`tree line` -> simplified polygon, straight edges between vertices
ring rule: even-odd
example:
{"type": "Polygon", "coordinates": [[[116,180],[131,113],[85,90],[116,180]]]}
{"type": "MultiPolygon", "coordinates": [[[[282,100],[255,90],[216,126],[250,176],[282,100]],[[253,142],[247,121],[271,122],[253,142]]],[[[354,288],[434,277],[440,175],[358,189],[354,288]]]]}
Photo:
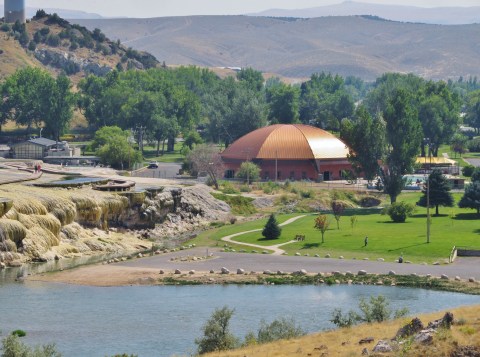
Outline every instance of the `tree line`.
{"type": "Polygon", "coordinates": [[[427,81],[417,76],[394,73],[385,74],[373,83],[367,83],[356,77],[345,78],[327,73],[315,73],[306,81],[300,84],[287,84],[275,77],[265,81],[261,72],[248,68],[240,70],[235,77],[220,78],[212,71],[195,67],[182,67],[174,69],[156,68],[143,71],[113,71],[103,77],[89,76],[82,80],[74,90],[67,76],[60,75],[56,78],[42,69],[28,67],[19,70],[0,84],[1,102],[0,126],[9,119],[28,128],[43,125],[46,134],[57,140],[68,129],[74,110],[78,110],[85,116],[92,132],[107,126],[115,126],[123,130],[137,129],[136,139],[141,150],[143,141],[157,144],[157,153],[174,150],[175,138],[181,135],[194,138],[200,133],[204,141],[227,145],[245,134],[268,124],[281,123],[303,123],[338,132],[351,149],[350,159],[357,170],[362,170],[365,177],[371,179],[380,173],[393,202],[402,185],[401,176],[412,170],[417,153],[427,155],[424,138],[429,138],[428,149],[435,157],[441,144],[447,144],[459,136],[460,112],[466,112],[464,122],[480,132],[480,91],[475,79],[442,82],[427,81]]]}

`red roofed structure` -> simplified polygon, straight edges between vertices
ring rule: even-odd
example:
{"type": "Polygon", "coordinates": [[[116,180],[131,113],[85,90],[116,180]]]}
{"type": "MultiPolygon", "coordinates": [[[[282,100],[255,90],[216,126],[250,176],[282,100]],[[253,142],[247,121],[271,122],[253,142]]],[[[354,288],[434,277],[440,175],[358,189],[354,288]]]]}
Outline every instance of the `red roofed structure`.
{"type": "Polygon", "coordinates": [[[240,138],[230,145],[221,155],[227,169],[226,178],[233,178],[243,161],[252,161],[261,167],[261,178],[265,180],[275,180],[275,171],[278,180],[303,180],[307,179],[315,181],[342,179],[342,170],[353,170],[347,158],[348,148],[342,141],[332,134],[319,128],[301,124],[278,124],[258,129],[240,138]]]}

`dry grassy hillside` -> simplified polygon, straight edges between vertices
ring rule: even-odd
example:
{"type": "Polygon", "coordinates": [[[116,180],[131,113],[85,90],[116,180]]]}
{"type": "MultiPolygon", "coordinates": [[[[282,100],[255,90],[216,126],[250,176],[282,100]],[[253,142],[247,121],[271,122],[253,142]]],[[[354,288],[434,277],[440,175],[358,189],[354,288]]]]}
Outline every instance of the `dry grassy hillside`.
{"type": "Polygon", "coordinates": [[[34,66],[43,67],[54,73],[66,72],[75,84],[82,78],[89,74],[104,75],[113,69],[121,67],[125,69],[145,69],[157,66],[158,62],[154,57],[149,54],[131,49],[116,41],[111,41],[101,33],[91,32],[80,26],[71,24],[55,15],[53,16],[45,14],[43,16],[35,17],[26,23],[25,28],[28,37],[28,41],[23,48],[18,40],[19,32],[14,32],[12,28],[0,31],[0,49],[4,52],[0,52],[0,80],[13,73],[16,69],[28,66],[34,66]],[[56,42],[50,39],[56,36],[56,42]],[[35,47],[31,47],[33,41],[35,47]]]}
{"type": "Polygon", "coordinates": [[[4,33],[0,32],[0,81],[13,73],[19,68],[28,67],[26,66],[42,67],[42,64],[31,55],[30,55],[22,48],[18,42],[11,37],[4,33]]]}
{"type": "Polygon", "coordinates": [[[355,75],[371,80],[385,72],[410,72],[429,78],[447,78],[480,74],[480,45],[477,40],[480,36],[480,24],[451,26],[403,23],[356,16],[348,17],[329,17],[306,19],[288,19],[241,16],[194,16],[138,19],[80,20],[76,21],[90,29],[99,27],[112,39],[119,39],[127,45],[142,50],[146,50],[168,64],[190,64],[214,67],[224,66],[253,67],[266,72],[271,72],[290,77],[308,77],[312,72],[329,71],[343,75],[355,75]]]}
{"type": "MultiPolygon", "coordinates": [[[[204,356],[215,357],[247,357],[314,356],[361,356],[363,348],[367,348],[371,355],[380,356],[413,356],[417,357],[432,356],[447,356],[451,357],[470,356],[480,356],[480,306],[471,306],[451,310],[459,324],[454,324],[451,329],[444,331],[440,330],[435,336],[432,344],[423,345],[414,343],[407,343],[403,344],[402,350],[390,353],[383,353],[371,354],[374,346],[380,340],[389,340],[394,337],[399,328],[411,321],[412,317],[400,319],[383,323],[369,324],[309,335],[298,339],[278,341],[273,343],[249,347],[237,350],[209,354],[204,356]],[[374,342],[360,345],[359,340],[373,336],[374,342]],[[465,346],[469,346],[473,354],[467,354],[461,349],[465,346]]],[[[444,317],[445,311],[418,316],[425,326],[428,322],[444,317]]]]}

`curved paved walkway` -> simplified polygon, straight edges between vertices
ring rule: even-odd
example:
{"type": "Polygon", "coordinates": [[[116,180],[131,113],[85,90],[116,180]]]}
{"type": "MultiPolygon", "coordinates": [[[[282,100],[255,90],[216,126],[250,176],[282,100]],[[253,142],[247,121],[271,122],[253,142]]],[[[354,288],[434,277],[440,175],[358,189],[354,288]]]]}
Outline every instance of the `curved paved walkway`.
{"type": "MultiPolygon", "coordinates": [[[[232,239],[232,238],[246,234],[263,230],[261,229],[257,229],[246,231],[241,232],[226,236],[221,238],[222,241],[225,241],[230,243],[244,245],[264,250],[272,250],[274,255],[281,255],[286,252],[278,247],[297,242],[293,240],[283,243],[275,245],[268,246],[264,246],[250,243],[239,242],[232,239]]],[[[294,222],[299,219],[308,215],[301,215],[299,216],[293,217],[278,225],[280,226],[284,226],[294,222]]]]}

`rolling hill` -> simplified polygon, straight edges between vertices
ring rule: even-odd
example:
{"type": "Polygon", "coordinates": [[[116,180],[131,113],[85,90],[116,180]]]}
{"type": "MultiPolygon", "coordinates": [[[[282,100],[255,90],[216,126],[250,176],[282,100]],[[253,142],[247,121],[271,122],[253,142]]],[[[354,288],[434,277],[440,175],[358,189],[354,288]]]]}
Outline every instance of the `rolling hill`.
{"type": "Polygon", "coordinates": [[[386,72],[414,73],[426,78],[439,79],[454,78],[480,75],[480,24],[464,25],[432,25],[389,21],[369,16],[327,17],[306,19],[241,16],[194,16],[136,19],[75,20],[80,24],[90,29],[99,28],[110,38],[119,39],[128,46],[149,52],[169,65],[194,65],[214,67],[242,67],[249,66],[265,72],[271,72],[288,77],[304,78],[310,76],[312,72],[326,71],[343,75],[352,75],[371,80],[386,72]]]}
{"type": "Polygon", "coordinates": [[[371,15],[394,21],[436,24],[446,24],[451,25],[480,23],[480,6],[464,7],[438,7],[428,8],[412,6],[383,4],[376,4],[351,1],[345,1],[338,4],[302,9],[289,10],[283,9],[271,9],[251,15],[260,16],[309,18],[331,16],[371,15]]]}

